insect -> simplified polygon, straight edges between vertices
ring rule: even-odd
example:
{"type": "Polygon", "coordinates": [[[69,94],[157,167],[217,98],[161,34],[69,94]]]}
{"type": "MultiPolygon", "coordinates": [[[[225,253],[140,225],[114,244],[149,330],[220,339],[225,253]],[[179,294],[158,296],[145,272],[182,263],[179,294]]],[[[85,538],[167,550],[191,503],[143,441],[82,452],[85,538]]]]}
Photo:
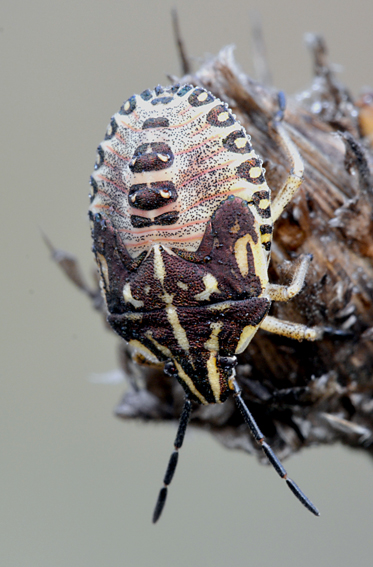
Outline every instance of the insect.
{"type": "Polygon", "coordinates": [[[289,286],[269,284],[268,273],[273,225],[302,182],[303,162],[280,120],[285,107],[280,96],[280,115],[273,121],[280,143],[286,150],[292,163],[292,170],[284,185],[272,202],[260,160],[253,150],[250,138],[225,103],[203,88],[187,85],[159,86],[130,97],[112,118],[103,141],[98,147],[95,170],[91,178],[91,203],[89,211],[95,254],[107,307],[109,323],[143,360],[151,364],[164,363],[164,373],[176,377],[185,390],[185,398],[174,446],[154,512],[153,523],[158,520],[165,504],[168,488],[174,474],[191,411],[193,401],[203,404],[223,403],[232,393],[246,424],[276,471],[303,505],[315,515],[320,513],[290,477],[268,444],[243,400],[235,377],[236,355],[244,351],[259,328],[296,339],[316,340],[322,336],[322,330],[277,319],[267,314],[272,300],[286,301],[301,291],[311,258],[309,254],[301,257],[289,286]]]}

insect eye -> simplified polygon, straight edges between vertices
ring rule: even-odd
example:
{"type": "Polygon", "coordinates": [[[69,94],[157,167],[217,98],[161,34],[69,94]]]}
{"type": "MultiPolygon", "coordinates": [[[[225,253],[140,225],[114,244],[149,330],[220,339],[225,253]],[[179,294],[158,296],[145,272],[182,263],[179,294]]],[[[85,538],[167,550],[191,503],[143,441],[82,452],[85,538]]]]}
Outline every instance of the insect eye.
{"type": "Polygon", "coordinates": [[[174,377],[178,375],[178,373],[174,363],[170,360],[169,360],[165,362],[164,370],[165,374],[171,377],[174,377]]]}

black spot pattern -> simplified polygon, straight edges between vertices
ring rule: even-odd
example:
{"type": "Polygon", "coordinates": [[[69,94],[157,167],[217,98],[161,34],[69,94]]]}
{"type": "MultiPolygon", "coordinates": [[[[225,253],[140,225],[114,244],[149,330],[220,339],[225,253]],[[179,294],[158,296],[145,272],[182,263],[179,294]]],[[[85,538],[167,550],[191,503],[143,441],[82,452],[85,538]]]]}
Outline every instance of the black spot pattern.
{"type": "Polygon", "coordinates": [[[179,217],[179,212],[177,211],[171,211],[158,216],[154,218],[154,224],[159,225],[168,225],[175,224],[177,221],[179,217]]]}
{"type": "Polygon", "coordinates": [[[97,149],[97,156],[96,160],[95,167],[96,170],[100,168],[103,165],[105,157],[103,148],[102,148],[100,144],[97,149]]]}
{"type": "Polygon", "coordinates": [[[234,131],[229,134],[223,141],[223,145],[226,149],[235,153],[243,154],[245,153],[249,153],[252,149],[251,145],[247,139],[244,130],[240,130],[238,131],[234,131]],[[245,144],[241,147],[237,147],[235,141],[243,139],[245,140],[245,144]]]}
{"type": "Polygon", "coordinates": [[[229,111],[228,107],[222,104],[220,104],[209,111],[206,118],[207,122],[213,126],[222,127],[226,127],[230,126],[235,123],[235,119],[229,111]],[[226,120],[219,120],[219,118],[222,114],[227,115],[226,120]]]}
{"type": "Polygon", "coordinates": [[[262,235],[267,234],[271,234],[273,231],[273,226],[271,225],[267,225],[267,224],[265,225],[261,225],[260,228],[260,232],[262,235]]]}
{"type": "Polygon", "coordinates": [[[142,129],[158,128],[163,127],[161,128],[169,127],[169,121],[167,118],[163,117],[157,117],[155,118],[150,118],[144,121],[143,126],[142,124],[142,129]]]}
{"type": "Polygon", "coordinates": [[[175,202],[177,198],[177,192],[174,183],[170,181],[160,181],[147,184],[136,184],[131,186],[128,197],[129,206],[143,210],[154,210],[162,207],[172,202],[175,202]]]}
{"type": "Polygon", "coordinates": [[[92,176],[90,178],[90,184],[92,188],[92,192],[90,195],[90,201],[92,202],[94,198],[97,193],[98,189],[98,186],[96,182],[92,176]]]}
{"type": "Polygon", "coordinates": [[[215,97],[210,93],[205,90],[205,89],[198,87],[193,92],[188,98],[188,102],[189,102],[191,106],[196,107],[202,106],[210,103],[214,101],[215,97]],[[199,100],[200,95],[204,95],[202,94],[205,93],[203,100],[199,100]]]}
{"type": "Polygon", "coordinates": [[[130,170],[134,173],[139,173],[149,171],[157,171],[168,168],[171,166],[174,160],[174,156],[170,147],[166,144],[162,142],[157,142],[149,144],[142,144],[137,148],[129,165],[130,170]]]}
{"type": "Polygon", "coordinates": [[[152,97],[152,93],[149,89],[145,89],[140,95],[141,98],[145,101],[147,101],[151,99],[152,97]]]}
{"type": "Polygon", "coordinates": [[[257,191],[257,192],[253,194],[252,199],[257,211],[264,218],[269,218],[271,215],[270,205],[264,209],[259,206],[261,200],[269,200],[269,192],[265,190],[261,190],[263,191],[257,191]]]}
{"type": "Polygon", "coordinates": [[[152,226],[165,226],[173,224],[177,222],[179,216],[179,212],[175,211],[172,211],[158,216],[153,219],[148,218],[134,215],[131,215],[131,224],[136,228],[146,228],[152,226]]]}
{"type": "Polygon", "coordinates": [[[263,184],[265,180],[263,172],[257,177],[250,177],[250,171],[253,167],[257,167],[261,168],[261,161],[257,158],[252,158],[240,164],[237,168],[237,175],[245,179],[254,185],[258,185],[263,184]]]}
{"type": "Polygon", "coordinates": [[[116,122],[114,117],[112,117],[105,136],[105,140],[111,139],[116,133],[118,128],[118,124],[116,122]]]}
{"type": "Polygon", "coordinates": [[[177,96],[181,97],[188,93],[194,87],[191,85],[185,85],[177,92],[177,96]]]}
{"type": "Polygon", "coordinates": [[[164,92],[164,89],[161,85],[157,85],[154,90],[155,90],[156,95],[158,96],[164,92]]]}
{"type": "Polygon", "coordinates": [[[180,86],[180,83],[178,83],[174,85],[169,89],[171,91],[169,92],[175,93],[179,90],[180,86]]]}
{"type": "Polygon", "coordinates": [[[119,114],[124,115],[128,115],[132,113],[135,110],[136,106],[136,96],[134,95],[131,97],[124,103],[119,111],[119,114]],[[130,104],[127,105],[127,102],[128,103],[130,104]]]}
{"type": "Polygon", "coordinates": [[[170,97],[161,97],[153,99],[151,102],[152,105],[162,104],[166,104],[170,103],[173,99],[173,96],[168,96],[170,97]]]}

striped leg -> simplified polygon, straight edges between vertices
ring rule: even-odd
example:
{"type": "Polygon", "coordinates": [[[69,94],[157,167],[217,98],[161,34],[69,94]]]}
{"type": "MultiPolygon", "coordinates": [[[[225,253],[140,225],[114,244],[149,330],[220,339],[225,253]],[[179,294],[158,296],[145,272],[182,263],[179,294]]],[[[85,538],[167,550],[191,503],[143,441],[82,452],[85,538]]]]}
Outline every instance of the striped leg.
{"type": "Polygon", "coordinates": [[[230,382],[230,388],[233,390],[236,403],[242,415],[244,420],[249,427],[254,438],[261,447],[269,461],[281,478],[285,480],[288,486],[293,493],[304,506],[315,515],[319,516],[320,514],[318,510],[292,479],[288,478],[287,472],[278,458],[268,444],[264,440],[264,436],[260,430],[253,417],[246,405],[241,396],[241,391],[236,381],[233,378],[230,382]]]}
{"type": "Polygon", "coordinates": [[[174,444],[174,449],[175,449],[171,455],[166,471],[163,482],[164,486],[160,491],[153,514],[153,523],[156,523],[161,515],[167,498],[168,486],[171,482],[177,465],[179,452],[178,451],[182,445],[189,420],[192,406],[190,401],[187,397],[184,403],[174,444]]]}

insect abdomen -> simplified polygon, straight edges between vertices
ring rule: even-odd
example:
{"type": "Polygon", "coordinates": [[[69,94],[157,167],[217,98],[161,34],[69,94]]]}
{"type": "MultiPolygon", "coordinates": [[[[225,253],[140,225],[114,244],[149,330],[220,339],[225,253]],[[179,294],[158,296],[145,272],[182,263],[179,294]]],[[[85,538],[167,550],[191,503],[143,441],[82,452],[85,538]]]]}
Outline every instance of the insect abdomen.
{"type": "MultiPolygon", "coordinates": [[[[93,176],[94,197],[91,208],[92,213],[109,214],[121,240],[132,257],[136,257],[156,243],[195,253],[201,243],[208,222],[220,204],[230,196],[237,196],[253,204],[259,221],[266,226],[271,226],[269,200],[269,190],[264,179],[261,162],[252,149],[249,138],[226,105],[203,89],[187,85],[177,88],[164,89],[160,88],[131,97],[111,120],[105,140],[99,147],[96,170],[93,176]]],[[[268,249],[269,233],[265,232],[264,240],[268,249]]]]}

